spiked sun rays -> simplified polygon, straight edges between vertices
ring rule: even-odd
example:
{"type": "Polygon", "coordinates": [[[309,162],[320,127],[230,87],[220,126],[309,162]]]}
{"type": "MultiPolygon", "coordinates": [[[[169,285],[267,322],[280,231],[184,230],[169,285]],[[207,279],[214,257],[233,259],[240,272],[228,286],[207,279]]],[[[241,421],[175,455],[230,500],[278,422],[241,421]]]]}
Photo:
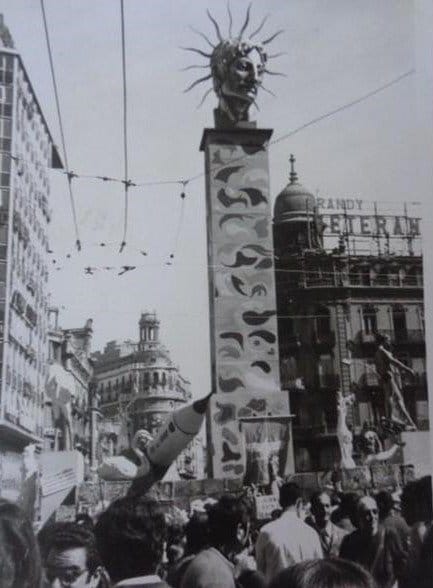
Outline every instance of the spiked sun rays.
{"type": "MultiPolygon", "coordinates": [[[[209,60],[208,64],[195,64],[187,66],[181,71],[187,71],[195,69],[211,69],[211,63],[216,51],[223,43],[227,41],[238,44],[244,43],[253,45],[260,49],[265,64],[270,59],[276,58],[285,54],[285,52],[267,55],[262,48],[271,42],[285,30],[279,30],[269,37],[259,43],[251,43],[252,39],[260,33],[268,19],[269,15],[264,17],[257,28],[244,39],[243,36],[250,23],[251,4],[248,6],[244,22],[238,34],[233,35],[233,18],[229,3],[227,9],[229,22],[228,27],[228,34],[226,38],[223,37],[220,27],[217,22],[207,9],[207,14],[215,29],[217,38],[217,42],[213,43],[205,34],[191,26],[189,28],[203,39],[212,50],[210,53],[197,48],[191,47],[182,47],[181,49],[195,53],[209,60]]],[[[212,79],[213,74],[212,69],[208,74],[195,80],[184,91],[184,93],[188,92],[198,85],[212,79]]],[[[198,106],[199,109],[213,89],[212,85],[204,94],[198,106]]],[[[264,72],[270,75],[277,76],[284,76],[285,74],[278,72],[271,71],[265,67],[264,72]]],[[[276,95],[260,83],[260,87],[266,92],[274,96],[276,95]]],[[[254,103],[257,108],[257,104],[254,103]]]]}

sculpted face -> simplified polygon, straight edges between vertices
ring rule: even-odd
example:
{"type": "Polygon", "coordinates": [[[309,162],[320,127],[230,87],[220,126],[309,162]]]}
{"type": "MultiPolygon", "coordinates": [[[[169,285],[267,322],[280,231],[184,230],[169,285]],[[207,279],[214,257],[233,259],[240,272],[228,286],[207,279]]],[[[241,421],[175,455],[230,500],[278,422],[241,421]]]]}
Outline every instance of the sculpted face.
{"type": "Polygon", "coordinates": [[[266,54],[260,46],[244,42],[230,40],[222,43],[216,47],[211,59],[211,66],[215,91],[219,99],[219,108],[233,121],[248,120],[248,109],[255,100],[265,72],[266,64],[266,54]]]}
{"type": "Polygon", "coordinates": [[[256,47],[252,47],[246,55],[240,55],[234,58],[227,68],[227,75],[222,84],[221,89],[221,95],[224,97],[235,97],[250,104],[255,100],[259,86],[261,85],[265,67],[263,60],[262,55],[256,47]]]}
{"type": "Polygon", "coordinates": [[[365,448],[367,453],[370,454],[375,454],[376,452],[376,434],[372,431],[367,431],[364,435],[365,448]]]}

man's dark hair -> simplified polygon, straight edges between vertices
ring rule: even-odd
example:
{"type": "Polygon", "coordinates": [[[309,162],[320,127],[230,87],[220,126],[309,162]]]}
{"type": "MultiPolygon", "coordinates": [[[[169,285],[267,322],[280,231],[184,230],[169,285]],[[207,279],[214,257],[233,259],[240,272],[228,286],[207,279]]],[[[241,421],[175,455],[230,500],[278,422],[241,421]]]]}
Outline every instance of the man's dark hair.
{"type": "Polygon", "coordinates": [[[127,496],[112,503],[106,511],[102,513],[95,527],[98,548],[104,565],[115,583],[125,579],[137,576],[154,574],[162,559],[164,543],[167,537],[167,528],[162,506],[156,500],[143,496],[127,496]]]}
{"type": "Polygon", "coordinates": [[[44,562],[48,558],[49,554],[53,549],[60,552],[76,548],[84,548],[86,551],[86,564],[88,571],[92,574],[96,573],[97,568],[101,566],[101,559],[97,547],[96,538],[93,532],[86,527],[75,522],[57,522],[41,531],[38,537],[44,562]]]}
{"type": "Polygon", "coordinates": [[[207,512],[194,512],[186,526],[185,531],[187,546],[187,552],[190,554],[197,554],[201,549],[206,548],[209,544],[209,517],[207,512]]]}
{"type": "Polygon", "coordinates": [[[387,517],[390,513],[394,505],[394,501],[392,495],[388,492],[384,490],[377,493],[374,497],[376,501],[378,507],[379,515],[379,519],[381,520],[387,517]]]}
{"type": "Polygon", "coordinates": [[[5,588],[30,588],[39,587],[41,580],[41,564],[38,546],[30,523],[21,509],[18,506],[0,498],[0,587],[5,588]]]}
{"type": "Polygon", "coordinates": [[[294,482],[288,482],[283,484],[280,488],[280,503],[283,509],[292,506],[294,506],[299,499],[302,498],[302,491],[300,487],[294,482]]]}
{"type": "Polygon", "coordinates": [[[235,544],[237,531],[239,524],[246,526],[250,521],[252,517],[252,512],[251,505],[245,497],[238,497],[230,495],[223,495],[219,500],[209,511],[209,527],[210,543],[216,547],[223,546],[229,546],[235,544]]]}
{"type": "Polygon", "coordinates": [[[270,588],[324,588],[332,586],[332,588],[376,588],[375,582],[371,575],[363,568],[359,565],[353,562],[338,558],[333,559],[326,559],[308,560],[294,565],[280,572],[270,584],[270,588]]]}

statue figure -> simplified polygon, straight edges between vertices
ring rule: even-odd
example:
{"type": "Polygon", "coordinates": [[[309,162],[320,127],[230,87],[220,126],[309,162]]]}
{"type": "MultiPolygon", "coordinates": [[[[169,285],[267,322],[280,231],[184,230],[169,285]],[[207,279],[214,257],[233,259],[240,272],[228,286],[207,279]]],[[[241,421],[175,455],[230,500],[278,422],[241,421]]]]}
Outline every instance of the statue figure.
{"type": "MultiPolygon", "coordinates": [[[[212,78],[213,89],[218,99],[218,106],[215,112],[215,123],[217,128],[235,127],[239,124],[249,120],[249,108],[255,102],[258,91],[262,84],[264,74],[283,75],[277,72],[268,71],[267,67],[267,60],[282,54],[270,56],[266,53],[264,47],[283,31],[279,31],[260,43],[252,40],[262,29],[266,21],[265,17],[258,27],[245,40],[243,36],[250,21],[250,6],[248,8],[245,20],[238,35],[232,35],[232,15],[228,5],[229,23],[229,31],[224,39],[218,24],[208,11],[207,13],[214,26],[218,40],[217,44],[212,43],[203,33],[192,29],[204,39],[212,48],[212,52],[208,53],[191,47],[183,49],[195,52],[209,59],[210,74],[196,80],[184,92],[190,91],[195,86],[212,78]]],[[[184,69],[203,68],[208,67],[196,64],[184,69]]],[[[200,106],[212,89],[211,87],[203,97],[200,106]]]]}
{"type": "Polygon", "coordinates": [[[353,434],[347,424],[347,408],[354,402],[354,395],[352,394],[344,397],[340,389],[337,393],[337,423],[336,432],[341,454],[341,458],[340,467],[344,469],[352,469],[356,467],[356,464],[353,458],[353,434]]]}
{"type": "Polygon", "coordinates": [[[396,425],[400,426],[404,430],[409,430],[414,431],[418,429],[409,414],[404,403],[400,373],[402,371],[414,375],[414,371],[396,358],[391,351],[390,337],[387,335],[378,334],[376,338],[377,348],[375,355],[375,363],[376,369],[383,392],[385,405],[385,419],[396,425]]]}

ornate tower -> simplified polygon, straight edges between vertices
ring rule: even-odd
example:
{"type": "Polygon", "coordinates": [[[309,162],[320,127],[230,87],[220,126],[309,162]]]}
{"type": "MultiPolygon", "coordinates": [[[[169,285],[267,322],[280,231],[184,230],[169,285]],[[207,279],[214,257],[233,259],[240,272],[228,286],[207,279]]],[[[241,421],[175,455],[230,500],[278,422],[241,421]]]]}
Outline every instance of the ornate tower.
{"type": "Polygon", "coordinates": [[[160,322],[157,317],[155,312],[151,313],[142,313],[139,322],[139,350],[142,351],[148,350],[160,346],[159,335],[159,330],[160,322]]]}
{"type": "Polygon", "coordinates": [[[291,153],[290,158],[290,171],[289,182],[276,198],[274,209],[274,235],[275,255],[280,258],[287,254],[294,254],[301,253],[307,250],[319,249],[323,247],[323,241],[322,237],[323,227],[317,213],[315,198],[310,192],[299,183],[297,174],[295,170],[295,157],[291,153]]]}

